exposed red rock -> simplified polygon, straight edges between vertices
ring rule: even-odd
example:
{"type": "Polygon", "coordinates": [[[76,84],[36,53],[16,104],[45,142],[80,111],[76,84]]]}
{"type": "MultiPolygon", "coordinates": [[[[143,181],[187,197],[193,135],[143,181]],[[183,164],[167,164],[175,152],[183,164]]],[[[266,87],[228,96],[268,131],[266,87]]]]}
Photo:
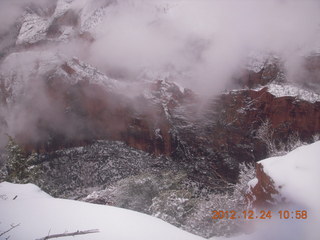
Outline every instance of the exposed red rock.
{"type": "MultiPolygon", "coordinates": [[[[221,123],[212,130],[213,147],[218,148],[222,152],[224,147],[230,151],[238,144],[245,144],[254,143],[253,147],[254,153],[261,153],[262,150],[258,140],[254,139],[255,135],[255,131],[262,123],[268,119],[271,123],[271,127],[274,132],[274,138],[285,143],[292,134],[297,133],[303,141],[311,142],[313,135],[320,132],[320,102],[312,103],[306,101],[298,100],[293,97],[282,97],[278,98],[267,92],[267,87],[259,91],[247,90],[228,93],[222,96],[219,101],[219,110],[216,116],[221,123]]],[[[256,159],[262,159],[263,156],[256,155],[256,159]]]]}
{"type": "Polygon", "coordinates": [[[256,177],[258,181],[256,185],[252,187],[250,187],[249,192],[246,196],[248,203],[249,206],[256,208],[269,208],[273,206],[276,202],[275,198],[273,197],[278,194],[280,194],[279,193],[276,188],[274,181],[265,173],[263,169],[263,165],[257,162],[256,167],[256,177]]]}

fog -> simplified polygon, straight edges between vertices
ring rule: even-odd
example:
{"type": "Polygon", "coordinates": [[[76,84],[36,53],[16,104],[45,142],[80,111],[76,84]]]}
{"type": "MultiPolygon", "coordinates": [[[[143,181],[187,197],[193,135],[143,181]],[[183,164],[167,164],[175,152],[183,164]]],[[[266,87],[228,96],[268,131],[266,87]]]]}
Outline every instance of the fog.
{"type": "Polygon", "coordinates": [[[15,23],[19,22],[17,20],[29,6],[29,8],[35,5],[36,5],[43,9],[51,8],[55,4],[56,0],[5,0],[1,0],[0,5],[0,18],[1,22],[0,29],[0,34],[1,34],[5,31],[6,31],[10,30],[8,28],[12,27],[14,23],[15,23]]]}
{"type": "MultiPolygon", "coordinates": [[[[320,2],[309,0],[305,1],[291,0],[230,0],[226,1],[218,0],[214,1],[176,0],[169,1],[141,0],[124,0],[120,1],[106,0],[63,0],[71,4],[71,8],[84,19],[86,13],[108,5],[100,23],[88,30],[95,40],[90,44],[75,40],[60,44],[47,46],[45,50],[60,51],[71,56],[78,56],[83,60],[88,62],[107,74],[119,73],[129,80],[136,78],[142,70],[147,68],[155,71],[162,72],[168,69],[188,73],[187,77],[175,81],[182,81],[185,86],[193,88],[207,94],[223,89],[233,73],[244,67],[248,53],[264,53],[278,55],[284,62],[289,78],[293,79],[299,68],[303,56],[307,55],[319,47],[320,37],[320,2]]],[[[2,23],[0,32],[10,26],[22,13],[23,7],[31,3],[42,4],[42,8],[49,4],[47,0],[38,1],[32,0],[1,0],[0,19],[2,23]]],[[[50,1],[50,8],[55,1],[50,1]]]]}
{"type": "Polygon", "coordinates": [[[190,88],[202,96],[212,96],[225,88],[232,80],[232,76],[242,71],[245,67],[249,55],[277,55],[284,64],[288,80],[293,81],[299,80],[304,57],[320,50],[320,1],[278,0],[230,0],[226,1],[166,0],[60,0],[56,1],[44,0],[0,0],[0,50],[2,58],[0,62],[2,81],[8,76],[16,76],[26,96],[9,109],[0,107],[0,120],[6,122],[7,127],[0,130],[14,136],[23,129],[37,136],[37,124],[44,115],[46,121],[55,121],[63,133],[63,126],[71,126],[66,123],[60,109],[55,109],[56,103],[46,95],[41,76],[34,70],[47,60],[38,57],[39,52],[62,56],[65,60],[76,56],[81,60],[92,65],[105,74],[121,81],[139,81],[143,72],[147,71],[155,73],[151,76],[163,75],[185,87],[190,88]],[[52,40],[24,48],[15,44],[21,25],[21,17],[27,12],[38,15],[49,24],[53,23],[59,6],[65,6],[73,11],[77,17],[70,37],[62,41],[52,40]],[[10,72],[7,64],[11,52],[22,52],[28,51],[24,61],[18,61],[23,55],[17,57],[18,60],[10,62],[10,72]],[[41,99],[38,104],[26,107],[31,100],[36,98],[41,99]],[[90,35],[89,40],[80,36],[84,33],[90,35]],[[34,74],[24,74],[29,72],[34,74]]]}
{"type": "Polygon", "coordinates": [[[113,6],[113,10],[94,31],[95,41],[90,48],[90,55],[89,60],[95,65],[107,71],[111,69],[121,69],[134,73],[138,72],[141,68],[148,67],[160,71],[171,65],[178,71],[188,71],[190,78],[184,83],[205,93],[222,89],[233,73],[243,67],[249,53],[254,52],[271,53],[280,56],[283,60],[288,72],[288,76],[294,76],[302,57],[308,54],[316,48],[319,43],[320,6],[319,1],[281,1],[277,0],[259,1],[230,1],[172,1],[165,7],[154,8],[154,2],[160,5],[158,1],[125,1],[113,6]]]}

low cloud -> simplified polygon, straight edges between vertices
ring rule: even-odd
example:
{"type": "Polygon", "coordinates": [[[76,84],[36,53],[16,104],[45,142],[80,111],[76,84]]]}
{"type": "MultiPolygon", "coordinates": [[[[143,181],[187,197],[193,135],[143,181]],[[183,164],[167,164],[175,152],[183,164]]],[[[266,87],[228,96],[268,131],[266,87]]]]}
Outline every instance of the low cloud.
{"type": "Polygon", "coordinates": [[[243,66],[248,53],[253,52],[274,53],[281,57],[284,61],[290,76],[294,75],[294,71],[299,65],[302,57],[315,50],[320,41],[319,35],[320,27],[320,3],[316,1],[283,1],[278,0],[244,1],[231,1],[170,1],[167,5],[163,2],[149,1],[124,1],[113,6],[102,22],[93,33],[96,38],[90,49],[90,61],[106,71],[116,68],[122,69],[134,73],[144,67],[149,67],[161,71],[170,65],[179,71],[188,71],[191,75],[189,85],[204,90],[221,89],[230,78],[233,73],[243,66]]]}
{"type": "MultiPolygon", "coordinates": [[[[66,3],[79,17],[79,26],[75,26],[80,36],[82,32],[81,27],[85,18],[98,16],[104,11],[103,18],[92,21],[93,25],[86,32],[93,38],[89,41],[79,37],[66,42],[52,41],[32,48],[37,56],[40,52],[65,55],[70,58],[75,56],[82,60],[91,64],[109,76],[130,81],[138,81],[142,73],[147,69],[154,71],[154,76],[161,75],[174,76],[173,80],[206,96],[211,96],[225,88],[231,81],[232,76],[245,67],[248,55],[253,53],[274,54],[280,57],[283,61],[289,80],[296,80],[300,76],[303,58],[316,50],[320,51],[320,2],[309,0],[304,1],[292,0],[230,0],[226,1],[192,0],[164,0],[160,1],[150,0],[57,0],[66,3]]],[[[38,133],[36,124],[41,120],[55,120],[58,124],[59,131],[63,131],[60,126],[66,125],[62,109],[60,105],[56,107],[44,91],[43,76],[36,76],[35,80],[29,81],[33,76],[27,74],[20,79],[24,85],[29,86],[24,90],[31,96],[41,98],[41,103],[29,107],[25,105],[31,101],[25,101],[11,109],[1,109],[0,113],[8,124],[7,129],[10,134],[28,128],[36,138],[38,133]]],[[[0,5],[0,36],[2,40],[0,47],[7,41],[14,45],[14,34],[9,38],[3,37],[16,30],[12,27],[27,8],[33,8],[39,15],[47,11],[48,15],[40,16],[49,21],[53,20],[48,9],[53,9],[57,1],[43,0],[1,0],[0,5]],[[37,10],[39,3],[43,11],[37,10]]],[[[25,67],[32,66],[30,72],[43,61],[27,56],[27,64],[21,64],[18,60],[11,64],[19,71],[29,72],[25,67]]],[[[7,67],[2,64],[2,70],[7,67]]]]}

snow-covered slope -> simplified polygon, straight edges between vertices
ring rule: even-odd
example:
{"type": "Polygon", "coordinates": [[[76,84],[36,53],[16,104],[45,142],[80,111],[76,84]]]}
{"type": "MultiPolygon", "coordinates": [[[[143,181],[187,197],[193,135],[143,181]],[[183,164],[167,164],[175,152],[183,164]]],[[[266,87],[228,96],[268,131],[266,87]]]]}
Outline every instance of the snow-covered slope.
{"type": "MultiPolygon", "coordinates": [[[[298,148],[284,156],[280,157],[275,157],[264,160],[260,162],[263,166],[265,172],[273,179],[282,199],[285,198],[287,202],[305,209],[308,215],[307,219],[299,225],[292,224],[291,231],[296,232],[295,228],[300,228],[301,239],[306,239],[311,240],[318,239],[320,235],[320,224],[319,220],[320,212],[320,193],[319,189],[320,177],[319,173],[320,171],[320,141],[319,141],[310,145],[303,146],[298,148]]],[[[293,240],[298,237],[292,237],[293,240]]]]}
{"type": "Polygon", "coordinates": [[[82,33],[90,30],[102,21],[102,17],[105,15],[107,6],[114,1],[97,1],[82,1],[58,0],[54,13],[50,16],[40,16],[36,13],[32,12],[30,13],[26,12],[22,17],[22,23],[16,43],[17,45],[24,44],[33,44],[42,40],[52,40],[65,41],[69,38],[76,35],[78,33],[82,33]],[[50,36],[51,32],[55,28],[59,28],[54,30],[55,32],[54,36],[50,36]],[[60,26],[56,25],[60,20],[60,26]]]}
{"type": "MultiPolygon", "coordinates": [[[[69,200],[56,199],[51,197],[32,184],[18,185],[5,182],[0,184],[0,210],[1,214],[0,219],[0,233],[10,229],[10,224],[20,224],[20,225],[1,237],[6,237],[11,236],[10,239],[20,240],[27,239],[37,239],[47,236],[48,233],[53,234],[72,232],[94,229],[99,229],[100,232],[87,235],[77,236],[76,239],[107,240],[124,239],[124,240],[135,239],[144,240],[157,239],[161,240],[165,239],[176,240],[196,240],[201,238],[183,231],[159,219],[132,211],[113,207],[91,204],[69,200]]],[[[66,237],[63,239],[75,239],[74,237],[66,237]]]]}
{"type": "Polygon", "coordinates": [[[320,177],[319,173],[320,169],[320,141],[319,141],[310,145],[303,146],[298,148],[284,156],[274,157],[260,161],[263,166],[264,172],[270,176],[275,183],[281,196],[286,198],[288,201],[297,203],[318,211],[320,210],[319,204],[320,200],[320,192],[317,185],[320,183],[320,177]]]}
{"type": "MultiPolygon", "coordinates": [[[[319,220],[320,208],[320,193],[319,189],[320,177],[319,173],[320,169],[320,141],[308,145],[302,146],[283,156],[269,158],[259,162],[263,168],[263,172],[272,179],[268,184],[278,192],[270,195],[276,200],[273,205],[273,209],[266,209],[273,211],[273,216],[271,220],[257,222],[256,231],[249,239],[294,239],[298,240],[302,239],[313,240],[318,239],[320,235],[320,224],[319,220]],[[308,214],[302,219],[296,219],[295,215],[295,211],[304,211],[308,214]],[[286,219],[279,217],[278,211],[285,211],[288,210],[291,215],[286,219]]],[[[257,176],[257,178],[249,182],[254,197],[261,198],[256,190],[259,186],[266,185],[266,178],[257,176]]],[[[262,188],[262,191],[267,194],[268,188],[262,188]]],[[[248,238],[238,238],[242,239],[248,240],[248,238]]]]}

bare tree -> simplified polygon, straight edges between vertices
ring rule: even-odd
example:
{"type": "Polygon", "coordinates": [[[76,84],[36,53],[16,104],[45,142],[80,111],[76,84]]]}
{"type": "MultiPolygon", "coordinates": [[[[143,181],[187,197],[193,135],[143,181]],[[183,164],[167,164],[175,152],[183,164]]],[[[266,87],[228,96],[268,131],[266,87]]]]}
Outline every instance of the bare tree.
{"type": "MultiPolygon", "coordinates": [[[[263,121],[259,128],[258,128],[256,133],[256,137],[264,143],[266,144],[268,151],[269,156],[279,156],[284,155],[289,152],[305,144],[307,144],[301,140],[298,132],[295,132],[289,135],[286,141],[281,141],[281,139],[277,139],[277,143],[276,145],[274,134],[274,130],[271,125],[269,119],[265,120],[267,121],[263,121]]],[[[317,137],[318,136],[314,136],[314,141],[317,137]]]]}
{"type": "Polygon", "coordinates": [[[248,189],[248,182],[254,178],[255,178],[255,166],[252,164],[241,163],[239,167],[239,175],[238,182],[232,185],[233,191],[226,193],[214,193],[210,194],[205,198],[200,199],[195,205],[190,217],[188,217],[182,226],[183,229],[206,238],[209,238],[215,236],[230,236],[240,231],[241,228],[244,221],[243,219],[231,219],[225,218],[213,219],[212,211],[236,211],[241,212],[247,208],[245,196],[246,192],[248,189]]]}
{"type": "Polygon", "coordinates": [[[274,130],[271,125],[269,119],[268,119],[264,121],[263,121],[259,128],[258,128],[256,133],[256,137],[264,143],[266,144],[268,151],[269,154],[272,155],[277,151],[276,145],[274,139],[274,130]]]}
{"type": "MultiPolygon", "coordinates": [[[[19,226],[21,224],[11,224],[11,226],[8,230],[1,232],[0,233],[0,237],[3,236],[11,231],[15,228],[19,226]]],[[[10,236],[8,236],[5,238],[6,240],[10,238],[10,236]]]]}
{"type": "Polygon", "coordinates": [[[56,238],[66,237],[70,236],[83,235],[88,234],[97,233],[100,231],[97,229],[93,229],[91,230],[79,231],[79,230],[75,232],[58,234],[49,235],[42,238],[36,239],[37,240],[44,240],[56,238]]]}

